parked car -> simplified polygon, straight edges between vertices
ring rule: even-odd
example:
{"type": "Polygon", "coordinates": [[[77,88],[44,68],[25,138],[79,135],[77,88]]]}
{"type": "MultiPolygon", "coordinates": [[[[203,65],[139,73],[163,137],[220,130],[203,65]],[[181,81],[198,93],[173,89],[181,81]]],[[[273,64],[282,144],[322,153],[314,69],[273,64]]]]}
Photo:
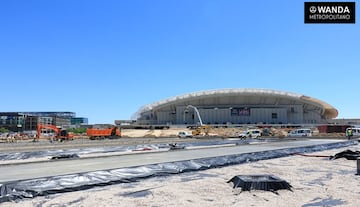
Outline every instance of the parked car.
{"type": "Polygon", "coordinates": [[[239,134],[239,137],[242,138],[257,138],[261,136],[262,135],[261,130],[257,129],[251,129],[247,130],[239,134]]]}
{"type": "Polygon", "coordinates": [[[190,133],[185,131],[182,131],[178,133],[178,137],[181,138],[191,138],[194,136],[190,133]]]}
{"type": "Polygon", "coordinates": [[[310,137],[312,136],[312,132],[311,129],[303,128],[301,129],[296,129],[291,131],[288,135],[288,137],[310,137]]]}

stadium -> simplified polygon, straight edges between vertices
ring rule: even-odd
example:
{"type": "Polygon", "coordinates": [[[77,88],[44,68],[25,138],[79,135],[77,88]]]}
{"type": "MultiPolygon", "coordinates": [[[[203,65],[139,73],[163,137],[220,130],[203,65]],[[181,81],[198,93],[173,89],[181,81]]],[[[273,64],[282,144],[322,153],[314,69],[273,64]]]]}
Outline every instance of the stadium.
{"type": "Polygon", "coordinates": [[[336,118],[339,112],[329,104],[323,101],[307,96],[290,92],[276,90],[262,89],[246,89],[224,89],[195,92],[177,96],[149,104],[142,107],[134,114],[132,118],[137,124],[146,125],[187,125],[208,124],[212,125],[233,124],[324,124],[329,123],[329,120],[336,118]]]}

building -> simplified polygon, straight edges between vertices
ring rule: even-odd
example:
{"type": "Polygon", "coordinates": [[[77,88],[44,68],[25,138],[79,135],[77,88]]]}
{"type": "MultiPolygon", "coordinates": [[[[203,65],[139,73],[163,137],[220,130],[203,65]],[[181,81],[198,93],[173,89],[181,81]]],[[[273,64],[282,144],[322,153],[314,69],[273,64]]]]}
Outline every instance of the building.
{"type": "Polygon", "coordinates": [[[84,125],[88,125],[88,118],[82,117],[72,117],[71,120],[71,125],[77,125],[75,126],[84,125]]]}
{"type": "Polygon", "coordinates": [[[330,124],[343,125],[359,126],[360,126],[360,119],[334,119],[329,121],[330,124]]]}
{"type": "Polygon", "coordinates": [[[48,124],[58,126],[63,126],[71,124],[71,119],[75,117],[76,114],[73,112],[0,112],[0,128],[4,128],[14,132],[23,131],[29,131],[36,130],[36,128],[39,123],[44,124],[48,124]]]}
{"type": "Polygon", "coordinates": [[[329,120],[337,117],[338,110],[323,101],[303,95],[289,92],[275,90],[261,89],[223,89],[221,90],[213,90],[197,92],[177,96],[146,105],[142,107],[134,114],[133,118],[137,124],[148,125],[181,125],[185,124],[190,125],[199,124],[199,123],[216,125],[217,124],[315,124],[328,123],[329,120]]]}

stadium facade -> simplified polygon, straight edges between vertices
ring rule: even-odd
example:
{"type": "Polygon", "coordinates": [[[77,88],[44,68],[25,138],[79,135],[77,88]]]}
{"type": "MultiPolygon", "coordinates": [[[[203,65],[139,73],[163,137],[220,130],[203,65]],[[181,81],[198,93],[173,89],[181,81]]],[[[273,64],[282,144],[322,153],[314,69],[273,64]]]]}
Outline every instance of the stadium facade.
{"type": "Polygon", "coordinates": [[[329,120],[337,117],[338,112],[335,108],[321,100],[303,95],[284,91],[264,89],[222,89],[218,90],[212,90],[196,92],[177,96],[146,105],[142,107],[133,115],[132,119],[136,120],[136,124],[149,125],[181,125],[186,124],[190,125],[199,124],[201,119],[203,124],[301,124],[321,124],[328,123],[329,120]]]}

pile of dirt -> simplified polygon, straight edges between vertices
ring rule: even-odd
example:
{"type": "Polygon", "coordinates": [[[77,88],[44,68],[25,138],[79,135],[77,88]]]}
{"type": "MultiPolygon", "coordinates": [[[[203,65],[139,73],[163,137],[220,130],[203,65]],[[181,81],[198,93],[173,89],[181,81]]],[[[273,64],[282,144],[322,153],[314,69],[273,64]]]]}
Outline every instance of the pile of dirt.
{"type": "Polygon", "coordinates": [[[152,138],[159,137],[177,137],[178,133],[181,131],[189,131],[186,129],[181,129],[175,128],[173,129],[162,129],[164,130],[157,129],[153,130],[147,129],[123,129],[121,133],[122,133],[122,137],[151,137],[149,138],[154,137],[152,138]]]}

